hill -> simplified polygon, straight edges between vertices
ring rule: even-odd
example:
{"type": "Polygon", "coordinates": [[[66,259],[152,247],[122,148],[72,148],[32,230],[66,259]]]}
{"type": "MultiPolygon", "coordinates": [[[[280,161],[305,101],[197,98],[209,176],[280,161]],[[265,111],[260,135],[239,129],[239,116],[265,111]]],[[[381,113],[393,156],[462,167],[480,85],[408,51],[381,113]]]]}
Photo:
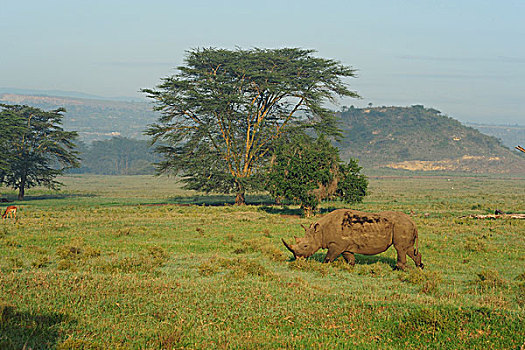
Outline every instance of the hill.
{"type": "Polygon", "coordinates": [[[473,128],[465,126],[456,120],[441,114],[438,110],[426,108],[420,105],[406,107],[345,108],[339,113],[340,125],[344,132],[344,138],[338,144],[343,159],[357,157],[363,165],[370,167],[386,167],[411,170],[430,170],[459,171],[479,173],[525,173],[525,158],[506,147],[495,137],[485,135],[473,128]]]}
{"type": "Polygon", "coordinates": [[[63,124],[65,129],[78,131],[82,141],[89,142],[108,139],[114,136],[120,136],[132,138],[145,138],[142,134],[147,125],[156,120],[156,115],[151,109],[151,105],[147,102],[92,99],[62,96],[28,95],[9,93],[2,93],[0,97],[0,103],[27,105],[47,110],[64,107],[66,111],[63,124]]]}

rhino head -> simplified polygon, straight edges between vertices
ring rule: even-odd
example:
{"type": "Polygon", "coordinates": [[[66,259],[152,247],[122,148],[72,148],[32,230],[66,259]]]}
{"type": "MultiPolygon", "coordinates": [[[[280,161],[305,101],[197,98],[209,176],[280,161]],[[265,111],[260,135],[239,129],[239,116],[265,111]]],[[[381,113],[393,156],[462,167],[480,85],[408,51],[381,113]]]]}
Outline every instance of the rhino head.
{"type": "Polygon", "coordinates": [[[320,246],[314,238],[316,237],[311,234],[315,233],[316,226],[317,224],[312,224],[309,229],[303,226],[306,232],[306,237],[294,237],[296,244],[289,245],[283,238],[282,241],[286,248],[294,254],[294,258],[301,257],[309,257],[313,255],[319,248],[320,250],[320,246]]]}

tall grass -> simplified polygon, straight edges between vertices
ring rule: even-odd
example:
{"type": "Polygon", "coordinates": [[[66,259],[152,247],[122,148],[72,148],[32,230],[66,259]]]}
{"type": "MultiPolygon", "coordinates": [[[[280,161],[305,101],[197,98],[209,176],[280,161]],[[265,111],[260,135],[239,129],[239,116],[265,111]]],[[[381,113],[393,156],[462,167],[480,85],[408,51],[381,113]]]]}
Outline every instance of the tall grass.
{"type": "MultiPolygon", "coordinates": [[[[226,197],[208,197],[183,191],[170,180],[146,176],[130,177],[78,176],[61,179],[68,186],[58,193],[38,189],[28,191],[28,201],[13,203],[20,207],[18,221],[1,221],[0,227],[0,349],[72,349],[283,348],[330,348],[519,349],[524,341],[525,222],[518,220],[478,220],[461,217],[469,214],[488,213],[496,209],[511,212],[525,212],[523,197],[524,179],[477,177],[375,177],[371,175],[370,196],[354,208],[367,211],[398,210],[410,214],[418,226],[425,270],[421,271],[412,266],[405,272],[393,271],[395,256],[393,249],[376,256],[357,256],[357,265],[352,268],[339,259],[334,264],[322,264],[322,252],[309,259],[294,261],[279,240],[305,233],[299,225],[311,222],[297,215],[294,207],[271,206],[267,199],[254,196],[254,201],[266,205],[230,206],[226,197]]],[[[325,203],[323,210],[344,206],[340,203],[325,203]]],[[[4,190],[10,199],[15,193],[4,190]]]]}

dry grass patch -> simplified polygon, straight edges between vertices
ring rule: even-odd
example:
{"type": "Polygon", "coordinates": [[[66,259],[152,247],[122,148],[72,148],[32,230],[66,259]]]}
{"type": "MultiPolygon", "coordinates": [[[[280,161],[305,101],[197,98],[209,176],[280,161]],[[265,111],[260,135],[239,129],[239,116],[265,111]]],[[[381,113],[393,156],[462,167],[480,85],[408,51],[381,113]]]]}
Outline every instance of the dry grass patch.
{"type": "Polygon", "coordinates": [[[271,278],[275,277],[274,273],[270,271],[259,263],[257,261],[243,258],[236,258],[230,259],[226,258],[214,257],[200,264],[198,268],[200,276],[211,276],[222,272],[226,272],[231,276],[238,278],[242,278],[248,276],[248,275],[260,277],[271,278]]]}
{"type": "Polygon", "coordinates": [[[484,269],[476,274],[477,278],[471,283],[477,286],[484,290],[496,288],[503,287],[507,286],[507,282],[502,278],[497,270],[493,269],[484,269]]]}
{"type": "Polygon", "coordinates": [[[143,272],[150,273],[155,272],[157,268],[162,267],[167,262],[169,255],[163,248],[156,246],[147,246],[144,250],[129,256],[114,256],[109,258],[109,259],[101,257],[94,262],[94,269],[106,273],[124,273],[143,272]]]}
{"type": "Polygon", "coordinates": [[[359,275],[363,275],[375,277],[380,277],[384,276],[388,274],[392,274],[392,267],[385,263],[379,262],[371,264],[357,264],[355,267],[355,272],[359,275]]]}
{"type": "Polygon", "coordinates": [[[435,271],[423,270],[417,268],[409,269],[408,272],[399,274],[399,279],[404,282],[405,282],[419,286],[419,292],[426,294],[435,294],[439,291],[439,287],[442,281],[442,277],[441,273],[435,271]]]}
{"type": "Polygon", "coordinates": [[[266,236],[256,238],[243,241],[243,247],[246,249],[242,250],[243,249],[236,251],[239,253],[248,250],[259,252],[273,261],[285,261],[289,259],[289,255],[283,252],[276,243],[276,242],[266,236]]]}

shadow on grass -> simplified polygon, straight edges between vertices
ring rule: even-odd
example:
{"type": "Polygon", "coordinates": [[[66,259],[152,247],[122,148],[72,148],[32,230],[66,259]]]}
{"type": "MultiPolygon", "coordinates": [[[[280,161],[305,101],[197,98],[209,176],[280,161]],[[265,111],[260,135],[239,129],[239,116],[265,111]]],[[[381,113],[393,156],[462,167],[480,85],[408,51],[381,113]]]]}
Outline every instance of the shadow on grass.
{"type": "MultiPolygon", "coordinates": [[[[286,205],[278,206],[274,204],[273,206],[265,205],[260,207],[259,210],[272,214],[296,216],[304,216],[303,211],[299,208],[290,208],[286,205]]],[[[331,212],[341,208],[331,207],[327,208],[320,208],[316,214],[325,215],[331,212]]],[[[312,222],[316,220],[313,217],[312,222]]]]}
{"type": "MultiPolygon", "coordinates": [[[[222,195],[205,195],[183,196],[171,197],[166,203],[153,203],[150,205],[159,205],[172,204],[186,206],[193,205],[216,206],[226,206],[235,205],[235,196],[231,195],[222,195]]],[[[258,209],[267,213],[288,216],[303,216],[303,211],[299,208],[289,208],[294,203],[288,202],[278,205],[272,197],[267,195],[246,195],[246,204],[249,205],[259,206],[258,209]]],[[[330,207],[328,208],[321,208],[318,212],[318,214],[324,215],[341,208],[335,207],[330,207]]]]}
{"type": "Polygon", "coordinates": [[[82,198],[90,198],[97,197],[97,195],[93,194],[63,194],[58,193],[54,194],[46,194],[29,196],[25,195],[24,200],[19,201],[16,197],[11,200],[14,202],[22,203],[25,201],[51,200],[59,199],[82,198]]]}
{"type": "MultiPolygon", "coordinates": [[[[169,204],[194,205],[219,206],[235,205],[235,196],[229,195],[197,195],[195,196],[183,196],[173,197],[169,199],[169,204]]],[[[246,204],[249,205],[269,206],[274,204],[275,202],[271,197],[264,195],[247,195],[246,198],[246,204]]]]}
{"type": "Polygon", "coordinates": [[[285,215],[290,216],[301,216],[303,215],[303,211],[299,208],[290,208],[286,206],[275,206],[263,205],[258,209],[265,212],[269,214],[285,215]]]}
{"type": "MultiPolygon", "coordinates": [[[[392,268],[396,268],[397,261],[391,258],[378,255],[367,255],[355,254],[355,259],[356,265],[369,265],[374,264],[378,262],[386,264],[391,266],[392,268]]],[[[326,253],[321,252],[317,252],[308,259],[315,260],[322,263],[326,255],[326,253]]],[[[341,255],[336,259],[344,259],[341,255]]],[[[293,260],[293,257],[290,259],[293,260]]]]}
{"type": "Polygon", "coordinates": [[[59,338],[59,330],[57,326],[65,320],[65,316],[57,313],[35,314],[17,311],[14,307],[0,303],[0,349],[49,349],[55,347],[59,338]]]}

